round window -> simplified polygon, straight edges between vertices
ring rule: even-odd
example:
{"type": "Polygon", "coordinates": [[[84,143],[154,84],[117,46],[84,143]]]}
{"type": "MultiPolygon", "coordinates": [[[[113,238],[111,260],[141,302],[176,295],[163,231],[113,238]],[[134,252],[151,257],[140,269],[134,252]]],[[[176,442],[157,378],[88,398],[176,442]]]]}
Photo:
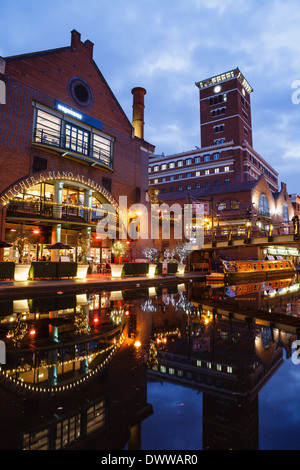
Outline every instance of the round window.
{"type": "Polygon", "coordinates": [[[93,94],[91,89],[87,82],[82,79],[78,77],[73,77],[69,82],[68,86],[70,95],[75,104],[80,107],[86,109],[90,107],[93,103],[93,94]]]}

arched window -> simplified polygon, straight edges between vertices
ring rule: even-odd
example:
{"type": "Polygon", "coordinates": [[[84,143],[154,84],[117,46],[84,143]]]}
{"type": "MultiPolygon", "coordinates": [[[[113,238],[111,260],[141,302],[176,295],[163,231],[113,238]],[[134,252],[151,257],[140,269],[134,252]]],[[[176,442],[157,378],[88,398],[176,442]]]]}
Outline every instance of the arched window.
{"type": "Polygon", "coordinates": [[[259,215],[260,215],[268,217],[270,216],[269,210],[269,206],[268,201],[265,195],[263,194],[262,194],[259,199],[259,215]]]}

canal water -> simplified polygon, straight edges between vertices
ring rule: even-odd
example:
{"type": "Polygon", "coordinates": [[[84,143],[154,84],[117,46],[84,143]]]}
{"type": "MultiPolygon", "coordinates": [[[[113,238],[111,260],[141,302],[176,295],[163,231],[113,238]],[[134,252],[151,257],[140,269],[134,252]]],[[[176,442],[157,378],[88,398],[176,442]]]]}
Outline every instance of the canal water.
{"type": "Polygon", "coordinates": [[[249,450],[300,449],[299,424],[300,362],[297,349],[300,332],[300,287],[298,277],[290,278],[277,278],[258,283],[242,282],[234,285],[208,284],[198,281],[152,287],[108,291],[93,289],[71,293],[60,291],[52,295],[31,295],[29,299],[22,296],[0,300],[0,353],[1,357],[0,384],[0,450],[64,450],[139,451],[242,449],[249,450]]]}

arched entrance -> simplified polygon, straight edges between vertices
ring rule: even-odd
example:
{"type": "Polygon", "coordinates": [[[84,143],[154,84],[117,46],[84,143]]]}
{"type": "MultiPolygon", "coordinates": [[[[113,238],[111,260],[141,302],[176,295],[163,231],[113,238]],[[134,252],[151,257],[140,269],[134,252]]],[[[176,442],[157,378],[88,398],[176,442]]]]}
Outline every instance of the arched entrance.
{"type": "MultiPolygon", "coordinates": [[[[5,238],[8,242],[12,242],[18,227],[22,225],[28,235],[28,242],[26,246],[24,255],[26,260],[31,261],[41,259],[48,259],[54,255],[45,247],[59,241],[72,247],[62,254],[68,256],[70,260],[77,261],[82,254],[82,247],[78,244],[79,236],[89,238],[89,247],[88,251],[89,261],[97,263],[110,262],[110,248],[112,240],[97,240],[96,229],[97,224],[104,216],[107,206],[111,208],[112,215],[117,220],[120,216],[119,205],[111,193],[101,185],[84,175],[76,174],[71,171],[51,171],[47,170],[22,179],[16,182],[0,195],[3,225],[5,223],[5,238]]],[[[15,261],[18,255],[14,246],[4,251],[4,259],[15,261]]]]}

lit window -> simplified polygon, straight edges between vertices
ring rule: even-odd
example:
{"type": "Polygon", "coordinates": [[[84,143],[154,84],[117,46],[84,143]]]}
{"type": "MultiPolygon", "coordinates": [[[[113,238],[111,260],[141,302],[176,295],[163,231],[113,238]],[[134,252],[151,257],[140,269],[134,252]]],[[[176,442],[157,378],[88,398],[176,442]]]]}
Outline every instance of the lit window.
{"type": "Polygon", "coordinates": [[[225,172],[229,172],[230,171],[230,167],[229,166],[225,166],[224,170],[225,172]]]}
{"type": "Polygon", "coordinates": [[[230,180],[229,179],[225,179],[224,182],[224,184],[229,184],[230,182],[230,180]]]}
{"type": "Polygon", "coordinates": [[[200,171],[196,171],[196,172],[195,176],[198,177],[200,176],[200,171]]]}
{"type": "Polygon", "coordinates": [[[155,172],[159,171],[159,166],[154,166],[154,172],[155,172]]]}
{"type": "Polygon", "coordinates": [[[209,175],[210,174],[210,170],[208,169],[206,170],[205,171],[205,175],[209,175]]]}
{"type": "Polygon", "coordinates": [[[196,366],[197,365],[199,367],[203,366],[202,365],[202,364],[201,360],[197,360],[196,366]]]}
{"type": "Polygon", "coordinates": [[[158,183],[158,179],[154,179],[154,184],[157,184],[158,183]]]}
{"type": "Polygon", "coordinates": [[[173,162],[169,163],[169,168],[172,169],[170,168],[175,168],[175,164],[176,163],[173,162]]]}
{"type": "Polygon", "coordinates": [[[221,364],[217,364],[217,369],[218,371],[222,371],[222,365],[221,364]]]}
{"type": "Polygon", "coordinates": [[[166,164],[162,164],[161,166],[161,170],[166,170],[167,169],[167,165],[166,164]]]}
{"type": "Polygon", "coordinates": [[[231,366],[227,366],[227,373],[232,374],[233,370],[231,366]]]}
{"type": "Polygon", "coordinates": [[[182,160],[177,162],[177,167],[182,167],[183,165],[183,161],[182,160]]]}
{"type": "Polygon", "coordinates": [[[212,364],[209,362],[207,362],[207,368],[210,369],[212,368],[212,364]]]}
{"type": "Polygon", "coordinates": [[[215,168],[215,173],[219,173],[219,168],[215,168]]]}
{"type": "Polygon", "coordinates": [[[190,158],[188,159],[186,159],[186,165],[191,165],[192,163],[192,159],[190,158]]]}

